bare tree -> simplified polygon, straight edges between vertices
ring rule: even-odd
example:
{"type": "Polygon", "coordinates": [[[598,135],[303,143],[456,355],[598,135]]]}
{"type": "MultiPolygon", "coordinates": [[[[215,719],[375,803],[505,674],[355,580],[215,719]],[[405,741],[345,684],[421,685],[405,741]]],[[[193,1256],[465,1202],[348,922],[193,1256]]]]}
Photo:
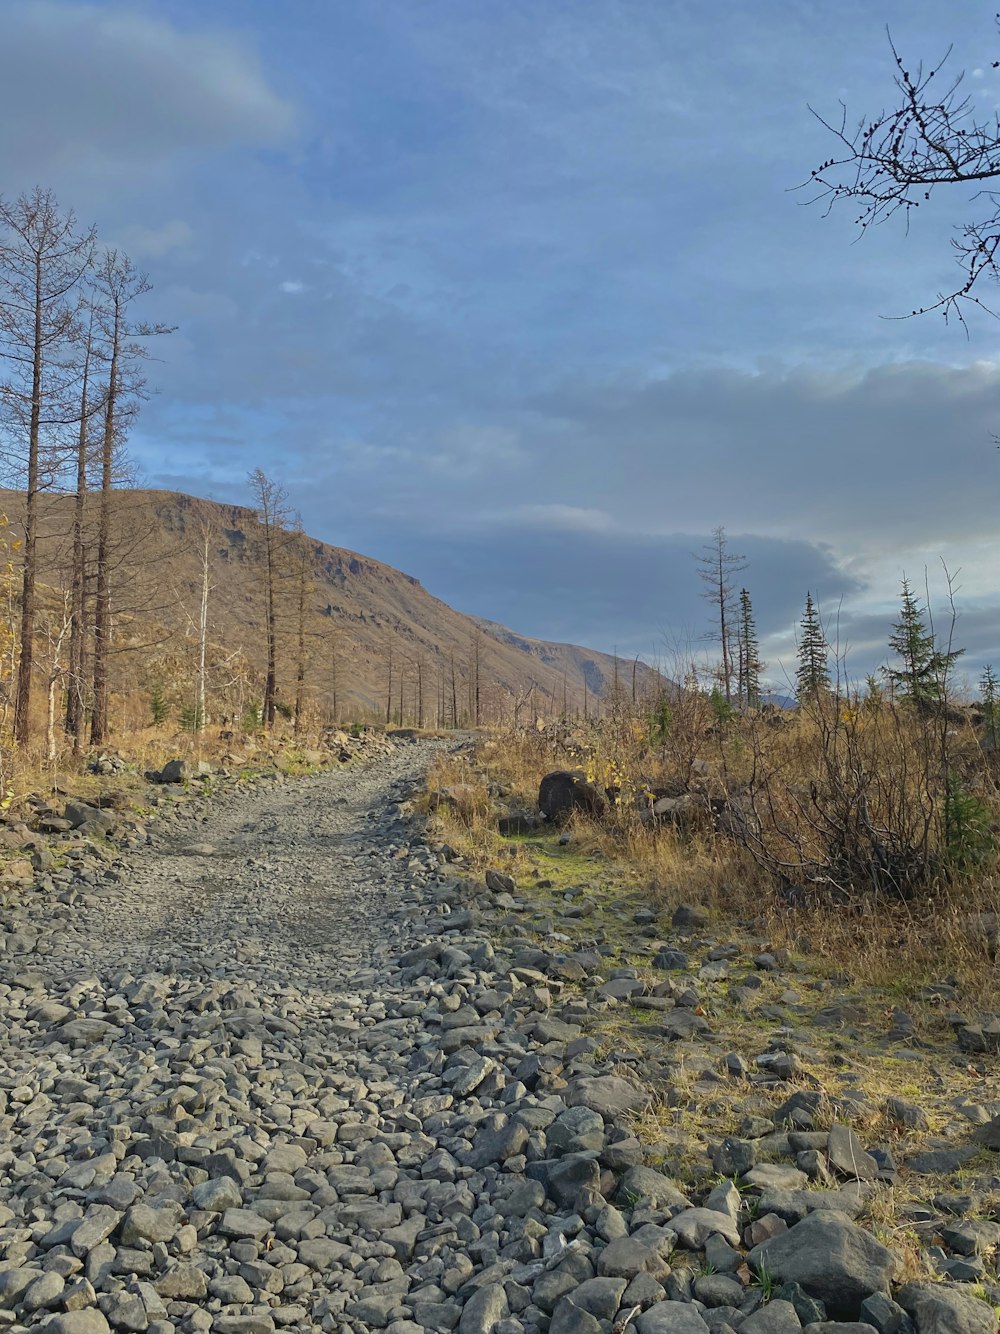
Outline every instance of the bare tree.
{"type": "Polygon", "coordinates": [[[1000,191],[989,184],[1000,179],[1000,117],[995,111],[981,116],[962,89],[963,75],[942,78],[952,48],[935,65],[908,67],[888,36],[895,66],[896,106],[850,125],[845,104],[834,121],[813,112],[838,141],[834,155],[812,171],[808,184],[819,188],[811,202],[823,201],[828,210],[845,199],[857,210],[857,221],[862,233],[900,212],[908,220],[943,185],[967,186],[969,204],[981,215],[956,226],[952,244],[962,278],[951,291],[939,292],[934,300],[909,312],[911,316],[938,309],[964,323],[962,303],[984,305],[974,291],[982,277],[1000,277],[1000,191]]]}
{"type": "Polygon", "coordinates": [[[301,733],[304,723],[307,659],[307,643],[306,620],[307,598],[312,589],[308,576],[309,568],[309,553],[306,538],[300,527],[296,534],[297,548],[295,573],[297,592],[297,634],[296,685],[293,728],[296,734],[301,733]]]}
{"type": "Polygon", "coordinates": [[[275,715],[277,688],[277,585],[279,577],[279,554],[289,538],[290,515],[287,492],[258,468],[249,473],[249,483],[257,503],[257,515],[262,528],[265,559],[265,616],[267,659],[263,708],[263,720],[267,728],[273,727],[275,715]]]}
{"type": "Polygon", "coordinates": [[[748,567],[745,558],[729,551],[724,527],[714,528],[711,543],[705,543],[702,554],[694,556],[700,567],[698,573],[705,586],[702,596],[713,606],[718,627],[710,636],[719,641],[721,648],[721,679],[727,703],[732,704],[732,684],[735,671],[733,648],[734,596],[735,586],[733,576],[748,567]]]}
{"type": "Polygon", "coordinates": [[[96,268],[93,283],[95,295],[94,309],[103,340],[103,355],[107,365],[100,452],[100,495],[97,542],[93,648],[93,698],[90,743],[98,746],[106,739],[109,723],[109,685],[108,666],[111,630],[111,515],[117,448],[122,442],[145,394],[145,382],[139,368],[148,351],[141,340],[172,331],[169,326],[134,321],[130,314],[131,305],[152,289],[147,277],[135,269],[129,257],[113,249],[105,252],[96,268]]]}
{"type": "Polygon", "coordinates": [[[73,742],[74,752],[79,750],[83,735],[86,650],[86,548],[84,536],[88,487],[88,471],[91,460],[91,425],[95,410],[91,385],[94,354],[95,314],[92,305],[88,313],[86,327],[82,334],[82,353],[79,418],[76,457],[76,472],[72,527],[72,544],[70,592],[69,664],[64,729],[73,742]]]}
{"type": "Polygon", "coordinates": [[[20,650],[14,708],[14,739],[23,745],[29,738],[36,613],[38,510],[39,495],[53,484],[64,453],[63,433],[76,412],[74,384],[80,283],[91,264],[94,250],[94,231],[79,231],[73,212],[62,213],[52,193],[38,188],[12,202],[0,198],[0,358],[5,365],[0,394],[7,429],[12,435],[14,469],[25,490],[20,619],[20,650]]]}
{"type": "Polygon", "coordinates": [[[208,629],[208,618],[209,596],[211,591],[209,558],[212,532],[209,522],[203,522],[201,529],[201,592],[199,608],[198,635],[198,660],[197,683],[194,727],[196,732],[201,732],[207,721],[206,684],[206,664],[208,629]]]}

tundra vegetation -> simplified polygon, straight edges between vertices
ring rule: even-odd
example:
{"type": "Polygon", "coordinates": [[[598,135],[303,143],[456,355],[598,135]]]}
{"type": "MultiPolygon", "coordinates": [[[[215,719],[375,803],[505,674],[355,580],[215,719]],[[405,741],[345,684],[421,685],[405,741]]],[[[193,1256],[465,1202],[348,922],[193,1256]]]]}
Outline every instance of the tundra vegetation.
{"type": "Polygon", "coordinates": [[[978,699],[957,690],[953,616],[942,644],[928,609],[904,578],[897,620],[887,630],[887,660],[881,671],[854,685],[824,630],[819,607],[808,593],[799,629],[796,699],[778,706],[736,680],[756,682],[759,666],[749,596],[744,588],[732,619],[739,646],[713,669],[691,665],[678,683],[638,698],[621,688],[612,692],[599,719],[560,718],[483,739],[475,760],[442,757],[432,784],[433,802],[487,860],[521,852],[528,841],[556,837],[536,815],[540,782],[548,772],[566,771],[598,798],[578,804],[571,814],[572,842],[641,875],[651,903],[672,904],[694,898],[733,916],[762,921],[788,945],[807,936],[832,965],[849,963],[853,973],[924,980],[951,970],[990,988],[998,933],[1000,821],[996,739],[997,691],[993,666],[984,668],[978,699]],[[733,672],[732,705],[725,697],[726,672],[733,672]]]}

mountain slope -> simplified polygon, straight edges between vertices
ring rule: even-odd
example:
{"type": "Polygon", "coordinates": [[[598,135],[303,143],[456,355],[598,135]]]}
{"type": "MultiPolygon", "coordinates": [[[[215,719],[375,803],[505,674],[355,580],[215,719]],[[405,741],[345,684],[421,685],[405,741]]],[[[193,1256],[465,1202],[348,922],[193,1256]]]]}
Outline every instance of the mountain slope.
{"type": "MultiPolygon", "coordinates": [[[[284,543],[279,588],[279,700],[294,698],[300,594],[303,600],[306,655],[306,694],[320,711],[344,719],[386,715],[427,724],[475,719],[477,678],[481,721],[547,716],[597,707],[609,695],[615,676],[615,658],[582,647],[530,639],[494,623],[461,614],[428,592],[415,578],[374,559],[300,534],[284,543]]],[[[132,672],[134,689],[165,681],[170,691],[185,693],[195,670],[195,641],[206,548],[209,580],[208,625],[212,670],[218,689],[238,657],[259,676],[265,660],[263,533],[254,510],[166,491],[129,491],[117,496],[117,524],[131,553],[116,576],[121,634],[150,640],[143,669],[132,672]],[[133,585],[151,579],[156,591],[146,609],[127,606],[133,585]]],[[[64,586],[71,497],[51,497],[44,508],[42,578],[52,587],[64,586]]],[[[652,670],[639,663],[636,687],[645,693],[661,680],[652,670]]],[[[8,491],[0,498],[16,527],[20,496],[8,491]]],[[[632,662],[617,660],[622,688],[631,691],[632,662]]],[[[230,682],[226,699],[232,710],[242,706],[230,682]]]]}

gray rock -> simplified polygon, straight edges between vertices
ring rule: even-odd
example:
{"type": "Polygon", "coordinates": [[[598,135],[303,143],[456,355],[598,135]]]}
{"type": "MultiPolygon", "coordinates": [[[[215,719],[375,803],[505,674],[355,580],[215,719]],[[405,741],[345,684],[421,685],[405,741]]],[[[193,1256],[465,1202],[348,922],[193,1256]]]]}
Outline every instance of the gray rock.
{"type": "Polygon", "coordinates": [[[616,1313],[627,1285],[625,1279],[620,1277],[597,1277],[583,1282],[575,1291],[569,1300],[581,1310],[600,1320],[611,1320],[616,1313]]]}
{"type": "Polygon", "coordinates": [[[874,1327],[878,1334],[914,1334],[914,1327],[909,1315],[899,1304],[883,1294],[876,1294],[863,1301],[860,1310],[860,1319],[867,1322],[874,1327]]]}
{"type": "Polygon", "coordinates": [[[636,1318],[635,1326],[639,1334],[709,1334],[709,1327],[694,1306],[675,1302],[662,1302],[650,1307],[636,1318]]]}
{"type": "Polygon", "coordinates": [[[824,1302],[829,1317],[853,1319],[863,1300],[875,1293],[887,1292],[896,1264],[894,1255],[865,1230],[856,1226],[846,1216],[830,1210],[818,1210],[785,1232],[754,1247],[749,1256],[751,1266],[758,1274],[763,1269],[781,1281],[798,1283],[808,1293],[824,1302]]]}
{"type": "Polygon", "coordinates": [[[572,1297],[567,1296],[560,1301],[553,1312],[549,1325],[549,1334],[603,1334],[603,1328],[599,1320],[591,1314],[577,1306],[572,1297]]]}
{"type": "Polygon", "coordinates": [[[679,1242],[688,1249],[699,1250],[703,1248],[708,1237],[714,1234],[720,1235],[733,1246],[738,1246],[740,1241],[740,1229],[730,1215],[703,1208],[689,1208],[673,1216],[670,1221],[670,1227],[677,1235],[679,1242]]]}
{"type": "Polygon", "coordinates": [[[802,1326],[795,1308],[790,1302],[775,1298],[751,1314],[742,1322],[740,1328],[748,1334],[798,1334],[802,1326]]]}
{"type": "Polygon", "coordinates": [[[93,1307],[88,1309],[61,1313],[50,1318],[43,1327],[46,1334],[110,1334],[110,1327],[106,1318],[99,1309],[93,1307]]]}
{"type": "Polygon", "coordinates": [[[843,1177],[858,1180],[873,1180],[878,1174],[878,1165],[875,1160],[864,1148],[854,1131],[848,1126],[834,1123],[829,1132],[827,1153],[831,1167],[843,1177]]]}
{"type": "Polygon", "coordinates": [[[459,1323],[459,1334],[493,1334],[497,1326],[510,1313],[505,1289],[499,1284],[491,1284],[481,1288],[472,1295],[463,1308],[459,1323]]]}
{"type": "Polygon", "coordinates": [[[913,1319],[918,1334],[995,1334],[998,1327],[998,1317],[991,1306],[951,1284],[923,1283],[908,1283],[896,1293],[897,1301],[913,1319]]]}
{"type": "Polygon", "coordinates": [[[242,1193],[233,1179],[228,1177],[211,1178],[194,1186],[192,1193],[192,1199],[197,1208],[212,1212],[222,1212],[231,1208],[239,1208],[242,1203],[242,1193]]]}
{"type": "Polygon", "coordinates": [[[572,1081],[561,1096],[569,1107],[584,1106],[600,1113],[607,1121],[615,1121],[625,1113],[639,1110],[649,1102],[649,1094],[617,1076],[604,1075],[600,1076],[582,1076],[572,1081]]]}
{"type": "Polygon", "coordinates": [[[625,1201],[643,1201],[655,1208],[685,1209],[690,1207],[690,1201],[670,1179],[661,1173],[649,1168],[639,1166],[628,1169],[622,1180],[618,1198],[625,1201]]]}

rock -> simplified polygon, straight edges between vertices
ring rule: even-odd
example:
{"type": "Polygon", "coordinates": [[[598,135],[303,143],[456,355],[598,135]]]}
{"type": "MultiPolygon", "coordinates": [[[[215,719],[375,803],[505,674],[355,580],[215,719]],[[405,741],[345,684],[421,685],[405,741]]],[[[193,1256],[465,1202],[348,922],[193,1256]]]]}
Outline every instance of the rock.
{"type": "Polygon", "coordinates": [[[250,1210],[238,1208],[230,1208],[225,1211],[218,1225],[218,1231],[223,1235],[237,1239],[248,1238],[258,1240],[263,1238],[271,1229],[269,1222],[259,1214],[250,1210]]]}
{"type": "Polygon", "coordinates": [[[1000,1116],[992,1118],[987,1124],[977,1128],[975,1135],[976,1141],[992,1152],[1000,1152],[1000,1116]]]}
{"type": "Polygon", "coordinates": [[[998,1316],[990,1305],[964,1292],[957,1285],[913,1282],[903,1286],[896,1295],[898,1303],[913,1318],[918,1334],[997,1334],[998,1316]]]}
{"type": "Polygon", "coordinates": [[[829,1132],[827,1154],[831,1167],[843,1177],[858,1180],[873,1180],[878,1174],[878,1166],[875,1160],[864,1148],[854,1131],[848,1126],[834,1123],[829,1132]]]}
{"type": "Polygon", "coordinates": [[[473,1294],[463,1307],[459,1323],[459,1334],[493,1334],[498,1324],[505,1319],[509,1311],[507,1297],[503,1286],[496,1283],[482,1287],[473,1294]]]}
{"type": "Polygon", "coordinates": [[[650,1307],[635,1319],[635,1326],[639,1334],[709,1334],[709,1327],[694,1306],[671,1301],[658,1303],[650,1307]]]}
{"type": "Polygon", "coordinates": [[[638,1166],[629,1169],[623,1177],[620,1188],[619,1197],[626,1201],[643,1202],[655,1208],[690,1209],[690,1201],[670,1179],[661,1173],[649,1168],[638,1166]]]}
{"type": "Polygon", "coordinates": [[[632,1237],[621,1237],[613,1240],[599,1253],[597,1260],[598,1275],[603,1279],[623,1279],[627,1281],[644,1272],[650,1273],[655,1277],[665,1274],[669,1268],[656,1249],[632,1237]]]}
{"type": "Polygon", "coordinates": [[[110,1334],[110,1327],[104,1313],[93,1307],[88,1309],[68,1312],[53,1316],[44,1325],[45,1334],[110,1334]]]}
{"type": "Polygon", "coordinates": [[[699,905],[687,904],[681,904],[675,910],[672,916],[672,926],[680,928],[702,929],[709,925],[710,915],[706,908],[699,905]]]}
{"type": "Polygon", "coordinates": [[[239,1208],[242,1203],[242,1193],[233,1179],[229,1177],[210,1178],[210,1179],[195,1185],[192,1191],[192,1199],[197,1208],[212,1212],[222,1212],[231,1208],[239,1208]]]}
{"type": "Polygon", "coordinates": [[[206,1273],[195,1264],[179,1264],[170,1269],[155,1282],[154,1286],[158,1295],[171,1300],[194,1301],[204,1298],[208,1290],[208,1279],[206,1273]]]}
{"type": "Polygon", "coordinates": [[[572,1296],[567,1296],[560,1300],[553,1313],[548,1328],[548,1334],[604,1334],[600,1321],[591,1314],[576,1305],[572,1296]]]}
{"type": "Polygon", "coordinates": [[[929,1129],[929,1123],[927,1115],[923,1108],[898,1097],[892,1096],[887,1099],[886,1106],[887,1115],[898,1124],[910,1129],[925,1131],[929,1129]]]}
{"type": "Polygon", "coordinates": [[[698,1250],[703,1248],[708,1237],[714,1234],[720,1235],[733,1246],[738,1246],[740,1241],[740,1231],[738,1225],[730,1215],[703,1208],[688,1208],[670,1218],[670,1229],[676,1233],[680,1243],[689,1249],[698,1250]]]}
{"type": "Polygon", "coordinates": [[[556,824],[563,824],[576,809],[590,815],[599,816],[604,813],[606,802],[594,785],[588,782],[582,771],[554,771],[544,776],[540,784],[538,800],[539,809],[547,821],[556,824]]]}
{"type": "Polygon", "coordinates": [[[740,1328],[748,1334],[796,1334],[803,1328],[793,1304],[787,1301],[775,1298],[748,1316],[741,1324],[740,1328]]]}
{"type": "Polygon", "coordinates": [[[608,1121],[616,1121],[626,1112],[639,1110],[649,1102],[649,1095],[620,1077],[611,1075],[582,1076],[572,1081],[562,1094],[563,1099],[567,1106],[584,1106],[598,1112],[608,1121]]]}
{"type": "Polygon", "coordinates": [[[907,1312],[897,1303],[883,1294],[876,1294],[862,1302],[860,1313],[860,1319],[867,1322],[880,1334],[915,1334],[915,1328],[907,1312]]]}
{"type": "Polygon", "coordinates": [[[866,1231],[853,1223],[845,1216],[831,1210],[818,1210],[785,1232],[754,1247],[749,1256],[751,1267],[759,1274],[763,1269],[782,1282],[796,1282],[809,1294],[823,1301],[830,1317],[850,1319],[855,1317],[862,1301],[875,1293],[887,1293],[896,1262],[894,1255],[866,1231]]]}
{"type": "Polygon", "coordinates": [[[512,876],[492,869],[487,869],[485,876],[485,882],[488,889],[495,894],[514,894],[516,890],[516,883],[512,876]]]}

